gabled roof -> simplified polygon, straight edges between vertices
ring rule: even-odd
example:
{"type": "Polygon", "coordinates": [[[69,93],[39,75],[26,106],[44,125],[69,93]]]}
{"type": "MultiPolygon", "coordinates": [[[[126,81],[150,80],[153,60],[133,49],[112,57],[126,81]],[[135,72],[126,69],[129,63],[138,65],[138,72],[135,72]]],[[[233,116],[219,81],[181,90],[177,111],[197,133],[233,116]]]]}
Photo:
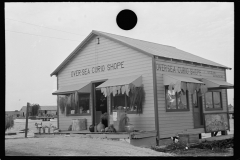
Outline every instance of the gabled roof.
{"type": "Polygon", "coordinates": [[[28,106],[23,106],[20,111],[25,112],[27,107],[28,106]]]}
{"type": "Polygon", "coordinates": [[[40,106],[40,109],[38,110],[56,110],[57,112],[57,106],[40,106]]]}
{"type": "Polygon", "coordinates": [[[74,57],[78,50],[84,46],[87,42],[88,40],[94,36],[102,36],[109,39],[116,41],[127,46],[140,51],[150,56],[154,56],[153,55],[161,57],[174,59],[192,62],[203,64],[220,67],[228,69],[232,69],[230,68],[220,64],[203,58],[195,55],[170,46],[145,41],[126,37],[108,33],[93,30],[77,47],[57,68],[51,73],[51,76],[56,74],[74,57]]]}

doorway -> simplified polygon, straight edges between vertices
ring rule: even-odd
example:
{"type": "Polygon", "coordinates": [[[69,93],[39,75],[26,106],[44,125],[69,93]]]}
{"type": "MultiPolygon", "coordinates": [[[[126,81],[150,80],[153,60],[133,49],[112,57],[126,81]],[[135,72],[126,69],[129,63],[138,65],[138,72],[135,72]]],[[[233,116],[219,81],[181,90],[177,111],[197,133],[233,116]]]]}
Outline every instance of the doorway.
{"type": "MultiPolygon", "coordinates": [[[[96,87],[103,83],[105,81],[101,81],[101,82],[92,83],[93,87],[92,86],[93,90],[92,89],[93,97],[93,116],[92,118],[95,125],[100,123],[101,119],[101,115],[105,113],[108,113],[107,101],[107,97],[104,96],[100,89],[96,89],[96,87]]],[[[103,120],[102,122],[106,128],[107,126],[108,128],[108,120],[103,120]]]]}
{"type": "Polygon", "coordinates": [[[196,91],[195,89],[194,94],[192,94],[193,110],[194,126],[194,128],[200,128],[204,127],[203,114],[203,104],[202,102],[203,98],[201,93],[196,91]]]}

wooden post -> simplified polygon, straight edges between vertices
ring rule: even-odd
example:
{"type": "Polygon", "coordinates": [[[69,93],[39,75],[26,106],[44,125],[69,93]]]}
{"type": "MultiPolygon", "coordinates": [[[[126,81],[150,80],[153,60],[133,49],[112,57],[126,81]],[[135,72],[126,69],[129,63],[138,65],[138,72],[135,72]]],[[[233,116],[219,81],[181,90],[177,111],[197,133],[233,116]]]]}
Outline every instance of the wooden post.
{"type": "Polygon", "coordinates": [[[211,137],[214,137],[214,132],[211,132],[211,137]]]}
{"type": "Polygon", "coordinates": [[[28,115],[30,104],[31,103],[27,103],[26,114],[26,118],[25,131],[25,138],[27,138],[27,133],[28,129],[27,131],[28,127],[28,115]]]}

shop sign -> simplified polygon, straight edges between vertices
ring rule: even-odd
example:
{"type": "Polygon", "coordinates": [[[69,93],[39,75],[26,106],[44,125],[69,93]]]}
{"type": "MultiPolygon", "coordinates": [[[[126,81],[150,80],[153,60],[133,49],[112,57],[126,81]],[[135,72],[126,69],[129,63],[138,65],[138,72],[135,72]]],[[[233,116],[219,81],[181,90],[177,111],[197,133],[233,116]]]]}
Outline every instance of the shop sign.
{"type": "Polygon", "coordinates": [[[80,70],[71,71],[71,77],[80,76],[91,74],[103,72],[108,71],[120,69],[124,68],[124,61],[120,62],[119,62],[103,65],[95,66],[87,68],[79,69],[80,70]]]}
{"type": "Polygon", "coordinates": [[[210,114],[205,114],[205,132],[207,133],[220,131],[224,131],[229,130],[229,125],[228,120],[227,113],[214,113],[210,114]]]}
{"type": "Polygon", "coordinates": [[[212,71],[205,71],[203,70],[190,68],[178,66],[169,65],[161,64],[156,64],[156,70],[159,71],[170,72],[175,73],[186,74],[193,75],[202,76],[203,72],[205,74],[209,74],[213,76],[214,77],[223,78],[223,75],[217,75],[216,72],[212,71]]]}

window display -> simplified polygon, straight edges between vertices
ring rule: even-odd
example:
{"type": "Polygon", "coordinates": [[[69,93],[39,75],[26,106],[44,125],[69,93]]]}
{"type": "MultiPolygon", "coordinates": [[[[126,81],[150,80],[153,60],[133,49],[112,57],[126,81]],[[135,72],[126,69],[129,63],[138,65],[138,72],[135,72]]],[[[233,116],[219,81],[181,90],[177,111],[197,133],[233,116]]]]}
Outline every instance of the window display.
{"type": "Polygon", "coordinates": [[[65,95],[60,95],[59,98],[59,104],[62,114],[64,113],[66,107],[66,113],[67,115],[82,114],[89,114],[90,112],[89,105],[90,107],[90,94],[80,94],[76,92],[77,93],[65,95]]]}
{"type": "Polygon", "coordinates": [[[188,110],[188,91],[184,92],[182,89],[181,92],[175,92],[174,90],[170,90],[169,91],[168,86],[165,87],[166,99],[166,107],[167,111],[176,110],[176,111],[179,110],[188,110]]]}

